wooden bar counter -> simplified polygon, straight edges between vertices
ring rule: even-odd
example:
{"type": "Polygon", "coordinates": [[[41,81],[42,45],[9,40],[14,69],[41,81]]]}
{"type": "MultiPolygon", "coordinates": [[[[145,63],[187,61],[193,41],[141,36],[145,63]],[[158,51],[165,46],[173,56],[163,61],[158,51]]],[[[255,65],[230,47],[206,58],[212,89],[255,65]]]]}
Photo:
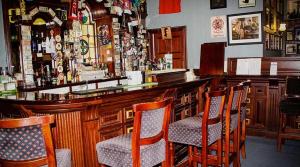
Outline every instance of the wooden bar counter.
{"type": "Polygon", "coordinates": [[[195,114],[198,106],[197,97],[198,91],[206,85],[210,78],[188,80],[181,80],[174,82],[162,83],[155,85],[147,85],[128,87],[121,87],[121,86],[91,90],[85,92],[81,91],[62,94],[56,94],[29,92],[18,92],[16,95],[1,97],[0,102],[1,111],[2,115],[13,115],[25,117],[32,115],[54,114],[56,118],[56,122],[53,126],[53,138],[56,148],[67,148],[71,149],[72,157],[72,166],[77,167],[88,167],[99,166],[97,160],[95,147],[97,142],[104,140],[123,134],[131,132],[133,123],[133,114],[132,105],[136,103],[152,101],[161,96],[164,91],[170,88],[179,88],[175,100],[175,107],[172,116],[172,121],[178,120],[190,115],[195,114]]]}

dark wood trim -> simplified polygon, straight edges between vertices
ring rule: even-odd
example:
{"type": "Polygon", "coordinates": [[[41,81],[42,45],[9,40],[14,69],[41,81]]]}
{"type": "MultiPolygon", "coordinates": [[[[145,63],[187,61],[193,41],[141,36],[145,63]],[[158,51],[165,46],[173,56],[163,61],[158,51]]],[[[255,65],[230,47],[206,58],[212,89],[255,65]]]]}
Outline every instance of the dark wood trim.
{"type": "MultiPolygon", "coordinates": [[[[269,75],[270,71],[270,66],[271,62],[277,62],[277,68],[278,66],[277,72],[277,76],[299,76],[300,74],[300,57],[261,57],[262,61],[261,70],[261,74],[266,76],[269,75]]],[[[237,59],[241,59],[254,58],[252,57],[244,57],[242,58],[228,58],[228,62],[227,71],[229,76],[234,76],[236,75],[237,59]]]]}

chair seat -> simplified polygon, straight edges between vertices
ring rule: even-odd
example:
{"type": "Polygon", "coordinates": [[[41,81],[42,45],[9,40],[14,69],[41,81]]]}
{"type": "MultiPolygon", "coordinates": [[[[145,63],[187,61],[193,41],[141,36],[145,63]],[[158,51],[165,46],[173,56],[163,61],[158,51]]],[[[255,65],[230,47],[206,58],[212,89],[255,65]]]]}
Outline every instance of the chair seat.
{"type": "MultiPolygon", "coordinates": [[[[70,167],[72,166],[71,161],[71,150],[67,149],[57,149],[55,150],[56,156],[57,167],[70,167]]],[[[48,165],[42,165],[44,166],[40,166],[43,167],[48,167],[48,165]]]]}
{"type": "MultiPolygon", "coordinates": [[[[197,146],[197,147],[201,147],[202,139],[202,119],[199,115],[194,117],[189,117],[173,123],[169,125],[169,141],[179,143],[197,146]]],[[[212,144],[213,143],[218,140],[221,135],[221,131],[220,130],[222,127],[221,123],[216,123],[218,124],[210,125],[208,127],[208,145],[212,144]]]]}
{"type": "MultiPolygon", "coordinates": [[[[99,163],[115,167],[131,167],[132,165],[131,142],[132,138],[131,133],[125,135],[119,136],[97,143],[96,148],[99,163]]],[[[165,160],[165,143],[164,139],[163,139],[158,142],[157,143],[145,146],[141,146],[140,153],[141,151],[141,166],[146,167],[150,167],[156,165],[165,160]]]]}

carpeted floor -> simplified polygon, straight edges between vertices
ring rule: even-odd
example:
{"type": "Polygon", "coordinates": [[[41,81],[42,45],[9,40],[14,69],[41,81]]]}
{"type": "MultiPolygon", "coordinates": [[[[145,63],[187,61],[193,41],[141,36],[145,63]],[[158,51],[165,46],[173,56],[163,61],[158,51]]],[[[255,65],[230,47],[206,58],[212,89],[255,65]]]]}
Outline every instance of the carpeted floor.
{"type": "Polygon", "coordinates": [[[253,137],[249,136],[247,138],[246,148],[247,156],[246,160],[242,159],[241,164],[242,167],[300,167],[300,141],[286,141],[286,142],[283,146],[282,152],[277,152],[276,144],[276,140],[257,137],[253,137]]]}

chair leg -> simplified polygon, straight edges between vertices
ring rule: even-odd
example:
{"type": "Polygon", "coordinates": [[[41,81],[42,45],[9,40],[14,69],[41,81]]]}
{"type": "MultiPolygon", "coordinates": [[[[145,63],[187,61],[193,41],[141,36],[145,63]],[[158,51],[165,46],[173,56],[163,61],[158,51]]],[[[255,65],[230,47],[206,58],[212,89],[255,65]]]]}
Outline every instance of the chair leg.
{"type": "Polygon", "coordinates": [[[189,145],[188,148],[188,166],[191,167],[193,166],[193,147],[189,145]]]}
{"type": "Polygon", "coordinates": [[[234,137],[233,142],[233,150],[236,155],[235,154],[234,160],[234,164],[232,164],[236,167],[239,167],[240,165],[239,146],[239,128],[236,128],[233,133],[234,137]]]}
{"type": "Polygon", "coordinates": [[[169,150],[170,155],[169,159],[170,165],[172,167],[174,166],[174,145],[171,141],[169,144],[169,146],[170,152],[169,150]]]}
{"type": "Polygon", "coordinates": [[[246,140],[246,122],[244,119],[242,122],[242,132],[241,137],[242,141],[241,139],[242,143],[241,150],[242,158],[245,159],[246,159],[246,146],[245,148],[246,142],[245,144],[246,140]]]}
{"type": "Polygon", "coordinates": [[[282,146],[281,133],[283,129],[283,115],[284,114],[280,113],[279,124],[278,134],[277,139],[277,151],[280,152],[281,152],[282,146]]]}
{"type": "Polygon", "coordinates": [[[165,162],[164,160],[162,163],[162,167],[169,167],[170,165],[170,145],[168,141],[166,144],[165,162]]]}

